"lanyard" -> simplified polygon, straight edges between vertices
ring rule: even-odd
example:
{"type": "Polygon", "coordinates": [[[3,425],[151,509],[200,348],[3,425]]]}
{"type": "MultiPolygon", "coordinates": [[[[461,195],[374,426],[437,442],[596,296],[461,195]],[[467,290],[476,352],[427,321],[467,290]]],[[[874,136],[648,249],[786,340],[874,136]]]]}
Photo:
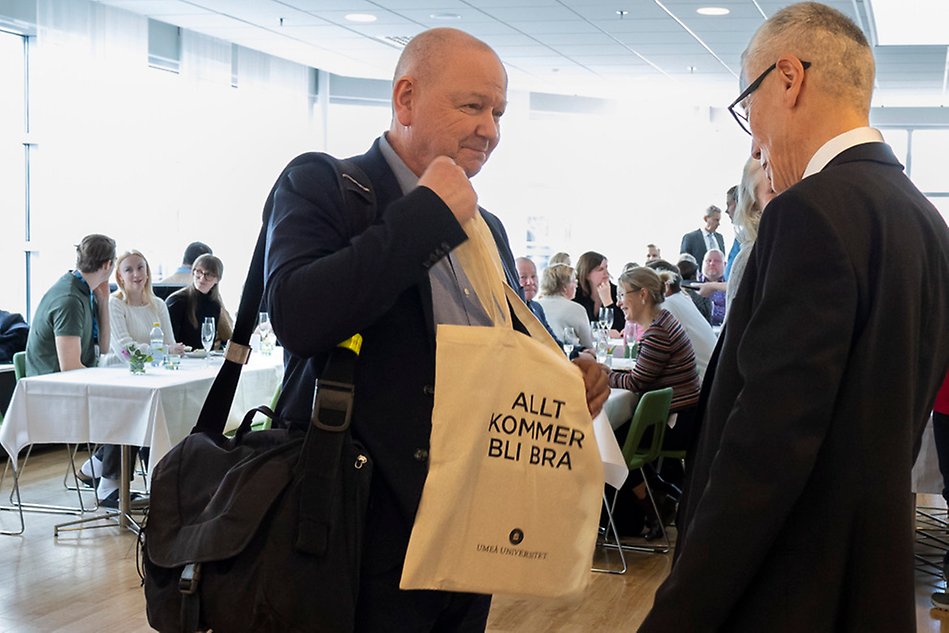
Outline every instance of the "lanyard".
{"type": "Polygon", "coordinates": [[[98,329],[96,304],[94,294],[90,288],[87,281],[82,276],[79,270],[75,270],[71,272],[89,291],[89,299],[92,317],[92,334],[93,342],[98,342],[98,329]]]}

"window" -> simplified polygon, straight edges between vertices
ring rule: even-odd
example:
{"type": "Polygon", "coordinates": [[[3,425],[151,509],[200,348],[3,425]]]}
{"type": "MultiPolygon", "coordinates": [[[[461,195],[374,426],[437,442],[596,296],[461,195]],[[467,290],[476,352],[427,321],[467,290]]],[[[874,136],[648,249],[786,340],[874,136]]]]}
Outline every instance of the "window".
{"type": "Polygon", "coordinates": [[[0,269],[5,271],[4,280],[0,287],[0,309],[20,313],[28,318],[27,285],[26,218],[27,206],[27,159],[30,148],[26,141],[27,119],[25,80],[26,57],[25,48],[26,38],[6,32],[0,31],[0,91],[4,95],[0,102],[0,207],[3,211],[3,229],[0,233],[0,269]]]}
{"type": "Polygon", "coordinates": [[[148,63],[152,67],[176,73],[180,71],[181,51],[181,31],[179,27],[154,20],[148,19],[148,63]]]}
{"type": "Polygon", "coordinates": [[[949,130],[943,129],[915,129],[912,134],[912,149],[911,178],[920,190],[927,193],[934,192],[949,193],[949,171],[946,166],[946,158],[949,154],[949,130]]]}

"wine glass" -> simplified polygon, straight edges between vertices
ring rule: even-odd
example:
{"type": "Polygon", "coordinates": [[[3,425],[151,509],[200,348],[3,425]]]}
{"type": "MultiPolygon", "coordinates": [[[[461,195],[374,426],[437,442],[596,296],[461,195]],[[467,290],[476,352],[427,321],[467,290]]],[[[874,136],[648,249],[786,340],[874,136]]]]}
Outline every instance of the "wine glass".
{"type": "Polygon", "coordinates": [[[260,338],[260,350],[262,354],[269,355],[273,352],[274,346],[273,333],[273,329],[267,312],[260,312],[258,322],[258,334],[260,338]]]}
{"type": "Polygon", "coordinates": [[[594,343],[594,349],[598,363],[603,364],[608,364],[608,356],[607,351],[608,347],[609,331],[602,325],[593,333],[594,343]]]}
{"type": "Polygon", "coordinates": [[[579,344],[579,338],[572,326],[566,326],[564,329],[563,347],[566,354],[569,357],[577,344],[579,344]]]}
{"type": "Polygon", "coordinates": [[[206,361],[209,362],[209,354],[216,335],[216,325],[214,317],[205,317],[201,327],[201,339],[205,352],[206,361]]]}
{"type": "Polygon", "coordinates": [[[613,320],[613,309],[610,307],[601,307],[599,313],[599,322],[602,328],[608,330],[612,326],[613,320]]]}
{"type": "Polygon", "coordinates": [[[629,359],[636,359],[638,355],[637,327],[634,323],[632,327],[627,329],[624,335],[626,347],[625,357],[629,359]]]}

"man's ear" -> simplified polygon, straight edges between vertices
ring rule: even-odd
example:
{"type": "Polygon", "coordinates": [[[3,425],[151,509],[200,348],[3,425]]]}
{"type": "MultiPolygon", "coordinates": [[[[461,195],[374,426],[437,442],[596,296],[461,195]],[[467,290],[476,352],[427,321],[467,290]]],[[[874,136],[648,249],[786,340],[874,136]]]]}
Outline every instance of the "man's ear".
{"type": "Polygon", "coordinates": [[[413,109],[416,92],[416,86],[413,78],[409,76],[403,76],[397,80],[393,88],[393,97],[392,101],[393,105],[394,115],[399,124],[406,127],[410,126],[412,122],[413,109]]]}
{"type": "Polygon", "coordinates": [[[784,90],[784,100],[786,104],[791,107],[798,105],[805,76],[805,70],[800,60],[793,56],[787,55],[781,57],[777,62],[775,71],[782,83],[784,90]]]}

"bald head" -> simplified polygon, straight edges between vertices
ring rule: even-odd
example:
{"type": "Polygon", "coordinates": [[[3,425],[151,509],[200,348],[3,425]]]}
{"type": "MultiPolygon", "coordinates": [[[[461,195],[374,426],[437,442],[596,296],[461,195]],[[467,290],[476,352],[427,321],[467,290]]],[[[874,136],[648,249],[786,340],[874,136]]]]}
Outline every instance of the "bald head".
{"type": "Polygon", "coordinates": [[[515,261],[520,283],[522,287],[527,301],[531,301],[536,296],[538,284],[537,271],[536,267],[532,261],[525,257],[518,257],[515,261]]]}
{"type": "Polygon", "coordinates": [[[506,107],[507,76],[501,60],[487,44],[459,30],[440,28],[426,31],[416,36],[405,48],[397,66],[393,87],[392,108],[393,118],[386,139],[412,172],[420,176],[436,157],[443,156],[452,159],[470,178],[481,170],[500,140],[500,121],[506,107]]]}
{"type": "Polygon", "coordinates": [[[782,55],[790,54],[812,63],[808,73],[813,83],[821,93],[865,115],[869,113],[875,72],[873,55],[866,37],[857,25],[845,15],[830,7],[816,2],[804,2],[788,6],[776,13],[759,28],[742,56],[743,67],[749,71],[746,77],[753,77],[773,63],[782,55]]]}
{"type": "Polygon", "coordinates": [[[446,58],[465,54],[465,51],[477,50],[487,53],[497,58],[496,53],[484,42],[460,30],[451,28],[432,28],[413,37],[403,50],[396,66],[393,81],[397,81],[402,77],[410,75],[422,81],[427,81],[437,78],[437,72],[446,58]]]}

